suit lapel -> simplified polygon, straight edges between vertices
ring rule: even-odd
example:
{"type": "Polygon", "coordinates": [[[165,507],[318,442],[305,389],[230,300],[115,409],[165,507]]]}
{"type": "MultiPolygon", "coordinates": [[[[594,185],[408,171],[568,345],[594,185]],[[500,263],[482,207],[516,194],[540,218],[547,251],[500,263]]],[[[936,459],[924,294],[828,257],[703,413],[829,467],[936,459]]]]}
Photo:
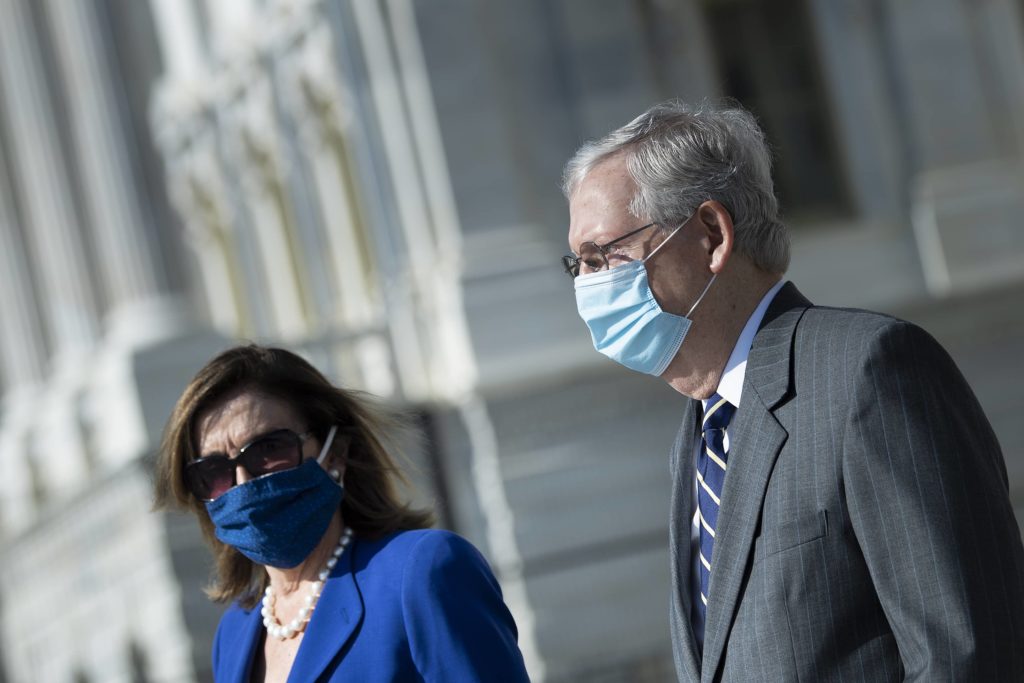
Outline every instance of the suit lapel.
{"type": "Polygon", "coordinates": [[[778,293],[766,313],[749,354],[741,403],[729,427],[729,448],[728,471],[724,484],[718,521],[706,621],[702,676],[704,681],[714,681],[737,609],[755,535],[759,524],[764,496],[773,467],[788,435],[772,413],[791,393],[792,340],[798,321],[810,303],[788,282],[778,293]]]}
{"type": "Polygon", "coordinates": [[[363,602],[355,581],[354,560],[359,543],[356,539],[342,557],[329,578],[314,609],[288,678],[288,683],[297,683],[317,680],[353,636],[363,618],[363,602]]]}
{"type": "Polygon", "coordinates": [[[221,660],[229,667],[223,678],[224,683],[246,683],[250,680],[251,667],[254,657],[256,648],[261,645],[262,621],[259,605],[245,614],[236,639],[230,649],[221,655],[221,660]]]}
{"type": "Polygon", "coordinates": [[[670,533],[670,550],[673,554],[671,565],[673,590],[671,616],[672,621],[673,647],[677,670],[680,680],[698,681],[700,669],[691,619],[692,599],[690,578],[691,570],[691,533],[694,485],[694,439],[699,437],[697,410],[697,401],[686,402],[686,409],[678,435],[673,446],[671,468],[672,479],[670,533]]]}
{"type": "Polygon", "coordinates": [[[764,495],[772,468],[787,435],[759,398],[748,393],[745,387],[741,407],[734,418],[729,430],[730,445],[727,476],[724,485],[713,553],[713,563],[705,628],[705,641],[702,671],[704,680],[713,680],[723,651],[737,606],[749,556],[759,519],[764,495]]]}

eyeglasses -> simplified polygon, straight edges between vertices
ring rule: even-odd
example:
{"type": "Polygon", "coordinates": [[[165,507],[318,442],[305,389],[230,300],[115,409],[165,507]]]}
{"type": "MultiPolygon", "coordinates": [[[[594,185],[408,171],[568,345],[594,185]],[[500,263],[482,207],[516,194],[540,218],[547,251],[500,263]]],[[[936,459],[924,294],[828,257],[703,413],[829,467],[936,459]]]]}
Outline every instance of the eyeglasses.
{"type": "Polygon", "coordinates": [[[642,231],[658,224],[657,222],[652,222],[625,234],[607,243],[600,245],[592,241],[585,242],[580,245],[580,255],[567,254],[562,257],[562,263],[567,274],[574,279],[580,275],[581,265],[585,265],[592,272],[600,271],[609,267],[607,255],[613,246],[642,231]]]}
{"type": "Polygon", "coordinates": [[[242,467],[251,475],[257,477],[298,467],[302,460],[302,444],[313,432],[298,434],[288,429],[280,429],[261,436],[242,447],[234,458],[219,453],[194,460],[187,464],[184,471],[186,484],[192,494],[201,501],[208,502],[219,497],[237,484],[236,474],[238,465],[242,467]]]}

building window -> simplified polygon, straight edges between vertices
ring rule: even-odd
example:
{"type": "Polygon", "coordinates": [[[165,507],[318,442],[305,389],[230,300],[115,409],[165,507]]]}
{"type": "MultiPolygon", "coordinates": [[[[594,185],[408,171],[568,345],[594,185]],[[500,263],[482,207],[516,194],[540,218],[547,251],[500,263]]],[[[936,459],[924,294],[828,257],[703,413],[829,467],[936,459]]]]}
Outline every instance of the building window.
{"type": "Polygon", "coordinates": [[[722,94],[734,98],[756,114],[773,149],[775,183],[783,214],[788,218],[812,220],[848,214],[850,210],[846,186],[832,128],[831,115],[819,72],[815,38],[805,0],[782,0],[768,4],[754,0],[703,0],[703,7],[720,78],[722,94]]]}

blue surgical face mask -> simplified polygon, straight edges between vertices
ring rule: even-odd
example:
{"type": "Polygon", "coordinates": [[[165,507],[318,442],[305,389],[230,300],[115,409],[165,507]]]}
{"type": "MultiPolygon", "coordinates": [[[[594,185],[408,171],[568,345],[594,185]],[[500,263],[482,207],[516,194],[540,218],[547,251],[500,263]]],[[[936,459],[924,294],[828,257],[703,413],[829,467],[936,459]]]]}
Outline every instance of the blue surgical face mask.
{"type": "Polygon", "coordinates": [[[656,254],[683,226],[685,221],[643,260],[632,261],[617,267],[578,276],[574,280],[578,312],[590,330],[594,346],[596,350],[630,369],[659,377],[664,372],[678,351],[691,325],[689,317],[706,294],[718,274],[713,275],[696,301],[684,317],[662,310],[650,288],[645,262],[656,254]]]}
{"type": "Polygon", "coordinates": [[[343,487],[328,475],[321,464],[329,449],[337,429],[336,425],[331,430],[321,452],[316,460],[308,460],[295,468],[262,476],[232,488],[214,500],[206,503],[206,508],[215,527],[216,537],[258,564],[280,568],[293,568],[306,559],[322,538],[343,498],[343,487]]]}

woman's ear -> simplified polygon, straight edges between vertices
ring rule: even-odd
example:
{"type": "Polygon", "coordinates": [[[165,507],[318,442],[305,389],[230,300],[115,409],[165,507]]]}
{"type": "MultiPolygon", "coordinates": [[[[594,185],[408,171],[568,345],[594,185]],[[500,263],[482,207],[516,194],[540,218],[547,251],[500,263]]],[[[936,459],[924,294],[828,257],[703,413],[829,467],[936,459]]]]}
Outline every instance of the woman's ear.
{"type": "Polygon", "coordinates": [[[348,454],[352,439],[351,435],[345,434],[337,437],[331,449],[331,453],[328,465],[328,473],[339,485],[343,480],[348,460],[348,454]]]}
{"type": "Polygon", "coordinates": [[[697,213],[701,226],[708,240],[708,253],[711,271],[716,274],[720,273],[730,258],[734,243],[734,227],[730,213],[719,201],[709,200],[702,203],[698,208],[697,213]]]}

